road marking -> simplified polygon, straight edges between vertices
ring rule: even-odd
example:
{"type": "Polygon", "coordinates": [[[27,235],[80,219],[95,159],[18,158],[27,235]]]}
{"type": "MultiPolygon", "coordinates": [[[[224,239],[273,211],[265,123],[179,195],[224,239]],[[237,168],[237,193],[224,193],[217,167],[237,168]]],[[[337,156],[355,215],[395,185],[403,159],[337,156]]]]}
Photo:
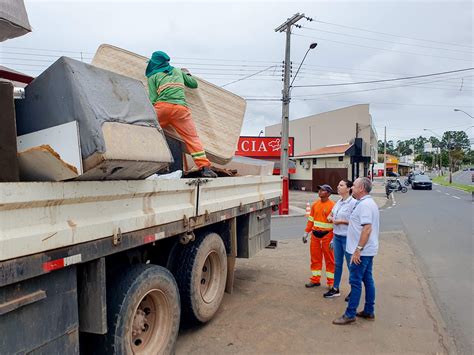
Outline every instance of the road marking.
{"type": "Polygon", "coordinates": [[[444,194],[450,196],[450,194],[448,193],[446,193],[444,194]]]}
{"type": "Polygon", "coordinates": [[[460,197],[456,196],[452,196],[452,197],[458,199],[462,199],[460,197]]]}
{"type": "Polygon", "coordinates": [[[436,190],[436,191],[441,193],[441,191],[440,190],[436,190]]]}

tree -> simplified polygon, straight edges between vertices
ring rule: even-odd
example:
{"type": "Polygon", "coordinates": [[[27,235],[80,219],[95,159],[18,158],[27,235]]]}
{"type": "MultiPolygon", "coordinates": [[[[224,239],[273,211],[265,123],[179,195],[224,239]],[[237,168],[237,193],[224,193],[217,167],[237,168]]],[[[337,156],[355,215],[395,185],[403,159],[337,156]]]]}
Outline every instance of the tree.
{"type": "Polygon", "coordinates": [[[470,148],[470,142],[466,132],[462,131],[447,131],[443,133],[441,144],[443,149],[460,149],[467,152],[470,148]]]}
{"type": "Polygon", "coordinates": [[[414,144],[415,154],[420,154],[424,153],[424,144],[428,142],[428,139],[422,136],[418,136],[420,137],[416,138],[414,144]]]}
{"type": "Polygon", "coordinates": [[[459,169],[465,157],[470,155],[470,142],[466,132],[462,131],[446,131],[443,135],[441,142],[441,146],[446,152],[446,157],[443,156],[443,166],[446,159],[447,161],[445,166],[449,166],[449,159],[451,156],[451,164],[450,169],[455,170],[459,169]]]}
{"type": "Polygon", "coordinates": [[[421,153],[415,157],[415,161],[422,162],[426,165],[424,166],[432,166],[433,162],[433,155],[429,153],[421,153]]]}
{"type": "Polygon", "coordinates": [[[463,150],[459,148],[458,148],[451,151],[451,157],[453,168],[458,168],[453,170],[455,170],[459,169],[463,160],[465,156],[465,154],[463,150]]]}
{"type": "Polygon", "coordinates": [[[468,165],[473,165],[474,161],[474,150],[469,150],[467,154],[466,153],[463,160],[463,164],[468,165]]]}
{"type": "Polygon", "coordinates": [[[397,149],[401,157],[402,156],[410,155],[414,152],[410,149],[410,145],[413,144],[414,144],[414,139],[409,139],[411,140],[397,141],[397,149]]]}
{"type": "MultiPolygon", "coordinates": [[[[396,155],[398,155],[397,151],[394,146],[394,142],[392,140],[388,140],[390,141],[387,141],[387,147],[386,145],[387,154],[396,155]]],[[[384,142],[381,140],[379,140],[378,143],[378,153],[380,154],[384,154],[384,142]]]]}

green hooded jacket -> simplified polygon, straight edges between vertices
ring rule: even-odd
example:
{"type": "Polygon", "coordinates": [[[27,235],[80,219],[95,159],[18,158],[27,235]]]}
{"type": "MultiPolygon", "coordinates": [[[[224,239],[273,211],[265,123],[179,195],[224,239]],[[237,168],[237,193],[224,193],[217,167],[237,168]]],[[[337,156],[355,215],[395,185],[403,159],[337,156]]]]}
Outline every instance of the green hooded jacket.
{"type": "Polygon", "coordinates": [[[164,102],[186,106],[187,106],[185,95],[185,86],[193,89],[198,87],[197,81],[190,75],[177,68],[173,68],[171,72],[158,72],[148,77],[149,96],[153,105],[157,102],[164,102]]]}

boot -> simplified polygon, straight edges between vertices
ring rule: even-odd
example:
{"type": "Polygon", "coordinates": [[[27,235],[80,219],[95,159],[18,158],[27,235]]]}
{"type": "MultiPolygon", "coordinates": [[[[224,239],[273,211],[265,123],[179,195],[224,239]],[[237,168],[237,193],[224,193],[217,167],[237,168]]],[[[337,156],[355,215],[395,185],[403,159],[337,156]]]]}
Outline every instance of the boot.
{"type": "Polygon", "coordinates": [[[216,178],[218,177],[217,174],[208,167],[204,167],[200,169],[200,177],[207,178],[216,178]]]}

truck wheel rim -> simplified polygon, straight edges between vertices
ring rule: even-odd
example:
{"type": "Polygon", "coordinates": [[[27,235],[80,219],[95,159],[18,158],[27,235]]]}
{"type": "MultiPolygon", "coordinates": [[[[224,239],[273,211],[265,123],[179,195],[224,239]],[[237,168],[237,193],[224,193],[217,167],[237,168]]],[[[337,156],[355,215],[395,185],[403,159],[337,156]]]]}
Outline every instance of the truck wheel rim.
{"type": "Polygon", "coordinates": [[[202,270],[200,282],[200,288],[202,300],[206,303],[212,303],[217,295],[218,293],[219,287],[221,280],[221,276],[220,272],[221,266],[221,262],[218,253],[215,251],[211,251],[207,256],[203,265],[202,270]]]}
{"type": "Polygon", "coordinates": [[[165,294],[156,288],[147,292],[140,301],[135,311],[131,326],[131,345],[133,354],[142,354],[159,353],[164,347],[171,331],[172,326],[172,322],[169,302],[165,294]]]}

